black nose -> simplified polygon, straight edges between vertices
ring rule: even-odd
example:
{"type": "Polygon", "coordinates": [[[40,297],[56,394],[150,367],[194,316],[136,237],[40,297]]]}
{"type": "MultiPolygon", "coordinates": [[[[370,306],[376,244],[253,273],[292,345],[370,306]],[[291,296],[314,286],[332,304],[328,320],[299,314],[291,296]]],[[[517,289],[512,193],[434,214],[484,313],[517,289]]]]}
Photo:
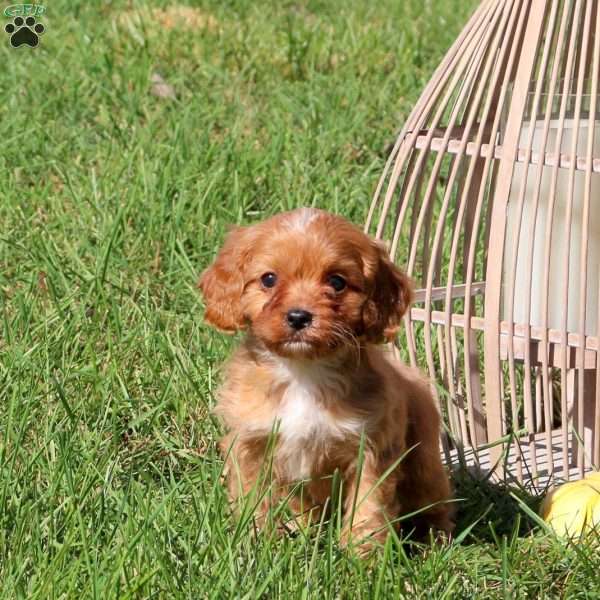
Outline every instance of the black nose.
{"type": "Polygon", "coordinates": [[[293,329],[300,330],[306,327],[311,323],[312,319],[312,314],[305,310],[295,308],[288,311],[286,317],[288,323],[293,329]]]}

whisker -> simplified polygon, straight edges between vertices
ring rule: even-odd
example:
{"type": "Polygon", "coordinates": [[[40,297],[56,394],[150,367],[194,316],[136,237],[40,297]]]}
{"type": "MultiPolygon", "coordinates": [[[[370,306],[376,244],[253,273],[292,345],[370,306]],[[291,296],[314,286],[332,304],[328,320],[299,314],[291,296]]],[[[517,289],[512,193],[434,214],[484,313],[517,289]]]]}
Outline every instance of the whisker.
{"type": "Polygon", "coordinates": [[[352,330],[341,325],[337,323],[333,324],[332,332],[334,339],[336,339],[347,345],[355,348],[358,359],[360,360],[361,346],[360,342],[352,330]]]}

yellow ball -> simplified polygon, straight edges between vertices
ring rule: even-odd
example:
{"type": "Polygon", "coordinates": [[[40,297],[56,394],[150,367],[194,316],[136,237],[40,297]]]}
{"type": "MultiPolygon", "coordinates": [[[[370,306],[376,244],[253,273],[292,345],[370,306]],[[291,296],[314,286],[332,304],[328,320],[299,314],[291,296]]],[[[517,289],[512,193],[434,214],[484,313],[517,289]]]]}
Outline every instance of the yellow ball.
{"type": "Polygon", "coordinates": [[[584,479],[563,484],[550,492],[543,501],[539,511],[542,517],[558,535],[569,537],[577,537],[590,531],[595,528],[600,534],[600,472],[594,472],[587,475],[584,479]]]}

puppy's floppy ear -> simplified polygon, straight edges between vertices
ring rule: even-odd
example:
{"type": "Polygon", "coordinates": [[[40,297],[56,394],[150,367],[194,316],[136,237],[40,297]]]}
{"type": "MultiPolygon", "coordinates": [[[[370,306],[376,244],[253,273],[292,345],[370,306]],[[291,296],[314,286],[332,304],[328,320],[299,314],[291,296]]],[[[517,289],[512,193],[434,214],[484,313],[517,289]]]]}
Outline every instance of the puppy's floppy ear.
{"type": "Polygon", "coordinates": [[[241,307],[241,299],[244,287],[244,264],[249,259],[251,244],[253,238],[252,227],[235,227],[228,234],[224,244],[213,263],[202,274],[199,280],[198,285],[204,297],[205,303],[205,320],[219,329],[228,332],[234,332],[244,327],[244,318],[241,307]]]}
{"type": "Polygon", "coordinates": [[[370,274],[371,288],[369,296],[363,307],[363,314],[364,334],[369,341],[378,342],[391,340],[400,326],[402,317],[408,309],[413,297],[413,286],[409,277],[405,274],[391,261],[385,248],[378,242],[373,242],[377,256],[376,263],[372,265],[370,274]]]}

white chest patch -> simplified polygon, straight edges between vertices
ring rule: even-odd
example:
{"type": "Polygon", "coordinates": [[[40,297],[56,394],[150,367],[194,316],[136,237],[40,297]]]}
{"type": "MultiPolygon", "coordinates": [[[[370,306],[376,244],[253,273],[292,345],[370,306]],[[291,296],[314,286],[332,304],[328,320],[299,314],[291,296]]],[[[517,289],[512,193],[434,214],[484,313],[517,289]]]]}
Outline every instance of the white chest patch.
{"type": "Polygon", "coordinates": [[[313,385],[294,381],[289,384],[283,396],[277,416],[279,420],[279,432],[284,439],[291,441],[295,440],[318,441],[325,441],[329,438],[342,438],[350,434],[359,434],[364,424],[363,419],[334,417],[327,407],[327,400],[323,397],[322,392],[313,385]]]}
{"type": "Polygon", "coordinates": [[[367,420],[362,417],[342,417],[333,413],[327,406],[336,401],[334,390],[344,384],[335,375],[322,368],[312,368],[305,370],[291,369],[284,362],[281,366],[281,377],[288,382],[276,415],[281,443],[278,450],[278,457],[282,462],[286,472],[293,479],[309,477],[311,473],[311,467],[320,455],[325,452],[332,442],[352,436],[360,436],[367,420]]]}

